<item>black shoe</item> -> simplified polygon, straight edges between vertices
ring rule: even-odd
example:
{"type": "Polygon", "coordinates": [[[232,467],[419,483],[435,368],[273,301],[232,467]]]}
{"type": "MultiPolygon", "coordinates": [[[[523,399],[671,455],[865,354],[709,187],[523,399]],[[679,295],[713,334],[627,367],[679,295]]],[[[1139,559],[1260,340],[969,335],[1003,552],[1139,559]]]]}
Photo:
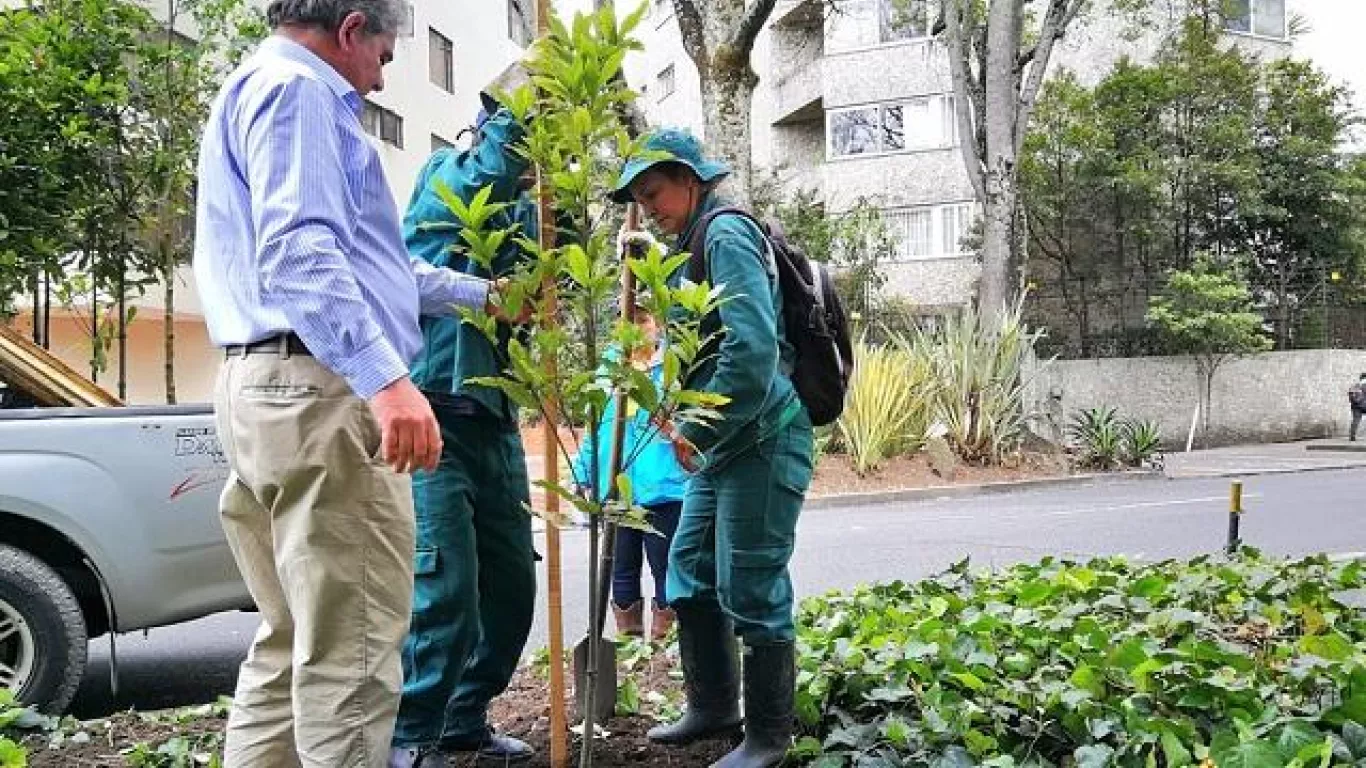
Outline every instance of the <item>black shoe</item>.
{"type": "Polygon", "coordinates": [[[744,665],[745,737],[740,746],[713,764],[711,768],[772,768],[782,762],[791,744],[795,715],[794,703],[795,665],[794,644],[787,643],[747,646],[744,665]]]}
{"type": "Polygon", "coordinates": [[[442,740],[441,747],[442,752],[477,752],[480,759],[496,760],[511,763],[529,760],[535,754],[535,750],[527,743],[513,737],[497,734],[491,727],[487,727],[483,735],[471,740],[442,740]]]}
{"type": "Polygon", "coordinates": [[[673,606],[676,614],[687,707],[681,719],[674,723],[653,728],[647,734],[651,741],[671,745],[686,745],[702,739],[723,735],[737,735],[741,721],[738,707],[739,683],[734,632],[730,620],[715,606],[699,606],[680,603],[673,606]]]}
{"type": "Polygon", "coordinates": [[[388,763],[388,768],[448,768],[448,762],[445,756],[430,748],[404,747],[393,747],[390,752],[388,763]]]}

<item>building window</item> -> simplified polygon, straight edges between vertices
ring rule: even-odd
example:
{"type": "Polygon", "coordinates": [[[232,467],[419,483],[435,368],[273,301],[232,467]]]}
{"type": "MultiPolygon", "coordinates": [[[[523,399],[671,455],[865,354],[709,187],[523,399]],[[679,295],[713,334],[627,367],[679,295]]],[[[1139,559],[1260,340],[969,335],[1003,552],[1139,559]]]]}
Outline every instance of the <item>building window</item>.
{"type": "Polygon", "coordinates": [[[529,9],[529,0],[507,0],[507,5],[509,36],[514,43],[521,47],[526,47],[533,39],[532,23],[529,9]]]}
{"type": "Polygon", "coordinates": [[[949,147],[955,144],[954,118],[952,96],[933,96],[880,105],[834,110],[828,112],[829,157],[834,158],[949,147]]]}
{"type": "Polygon", "coordinates": [[[366,100],[362,116],[362,125],[367,132],[398,148],[403,149],[403,119],[397,113],[366,100]]]}
{"type": "Polygon", "coordinates": [[[429,75],[432,83],[453,94],[455,85],[454,70],[454,57],[453,42],[436,30],[429,28],[429,75]]]}
{"type": "Polygon", "coordinates": [[[832,51],[857,49],[886,44],[929,38],[932,17],[928,0],[844,0],[839,5],[839,11],[830,15],[827,31],[827,46],[832,51]]]}
{"type": "Polygon", "coordinates": [[[676,85],[675,66],[672,64],[661,70],[657,76],[657,98],[660,102],[674,93],[676,85]]]}
{"type": "Polygon", "coordinates": [[[444,149],[453,149],[455,144],[434,133],[430,137],[431,151],[434,152],[444,149]]]}
{"type": "Polygon", "coordinates": [[[915,260],[961,256],[965,253],[962,243],[963,239],[970,230],[975,216],[975,206],[971,203],[953,203],[944,205],[884,210],[883,217],[897,246],[897,259],[902,260],[915,260]]]}
{"type": "Polygon", "coordinates": [[[1287,35],[1285,0],[1225,0],[1224,7],[1226,12],[1224,23],[1226,29],[1233,32],[1249,33],[1270,38],[1284,39],[1287,35]]]}

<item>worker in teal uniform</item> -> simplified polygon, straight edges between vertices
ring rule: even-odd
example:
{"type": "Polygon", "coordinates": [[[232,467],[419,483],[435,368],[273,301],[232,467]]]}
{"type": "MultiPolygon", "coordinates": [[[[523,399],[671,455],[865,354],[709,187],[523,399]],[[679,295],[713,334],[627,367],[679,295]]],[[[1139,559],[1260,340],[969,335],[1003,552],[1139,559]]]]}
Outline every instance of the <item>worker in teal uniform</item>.
{"type": "MultiPolygon", "coordinates": [[[[412,380],[428,397],[442,430],[443,448],[438,469],[413,476],[417,527],[413,608],[409,633],[403,648],[404,684],[391,755],[390,768],[445,766],[448,754],[477,751],[480,756],[509,762],[529,759],[534,751],[521,740],[495,733],[486,720],[489,701],[507,689],[532,625],[536,584],[528,480],[516,406],[497,390],[469,383],[470,378],[501,375],[513,327],[500,323],[496,347],[481,331],[457,318],[423,317],[424,350],[412,369],[412,380]]],[[[486,94],[470,148],[437,150],[421,170],[403,222],[406,242],[412,256],[487,279],[504,276],[527,256],[511,237],[504,243],[488,271],[467,256],[458,232],[426,230],[421,224],[457,221],[434,189],[439,180],[467,204],[483,187],[492,186],[491,201],[511,204],[492,219],[489,226],[502,228],[514,225],[529,239],[537,238],[536,210],[524,183],[528,163],[513,150],[525,128],[486,94]]]]}
{"type": "MultiPolygon", "coordinates": [[[[744,642],[744,742],[714,765],[720,768],[766,768],[780,763],[790,744],[794,718],[794,646],[793,595],[788,565],[794,546],[796,524],[813,471],[812,423],[789,378],[795,355],[784,337],[778,277],[769,244],[758,227],[744,215],[725,213],[714,218],[704,233],[706,278],[721,289],[721,307],[702,321],[702,333],[723,332],[717,355],[705,360],[687,386],[727,397],[719,421],[709,424],[685,423],[669,428],[680,463],[695,470],[687,487],[681,519],[670,552],[666,594],[676,614],[688,707],[680,721],[651,730],[650,739],[675,746],[736,731],[740,723],[736,635],[744,642]]],[[[724,203],[713,188],[730,170],[722,163],[705,158],[699,141],[685,130],[662,129],[647,138],[643,154],[626,162],[612,195],[616,202],[637,201],[664,233],[679,236],[675,250],[685,250],[701,217],[724,203]]],[[[649,240],[645,233],[627,233],[627,239],[649,240]]]]}

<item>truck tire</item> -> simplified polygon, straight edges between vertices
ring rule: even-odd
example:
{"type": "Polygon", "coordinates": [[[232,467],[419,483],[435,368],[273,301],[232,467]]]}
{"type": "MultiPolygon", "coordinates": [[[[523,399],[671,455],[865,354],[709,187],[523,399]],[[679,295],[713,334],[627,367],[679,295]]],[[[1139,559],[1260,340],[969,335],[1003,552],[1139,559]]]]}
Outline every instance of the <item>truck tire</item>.
{"type": "Polygon", "coordinates": [[[60,714],[71,701],[82,679],[87,661],[88,641],[86,625],[77,600],[63,579],[43,562],[21,550],[0,544],[0,686],[13,689],[19,701],[48,714],[60,714]]]}

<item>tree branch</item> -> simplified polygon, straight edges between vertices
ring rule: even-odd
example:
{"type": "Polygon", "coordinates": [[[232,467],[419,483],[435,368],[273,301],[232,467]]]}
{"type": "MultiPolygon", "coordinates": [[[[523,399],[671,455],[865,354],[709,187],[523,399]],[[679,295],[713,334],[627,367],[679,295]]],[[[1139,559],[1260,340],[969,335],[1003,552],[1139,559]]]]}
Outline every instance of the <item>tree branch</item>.
{"type": "Polygon", "coordinates": [[[978,151],[977,132],[973,117],[977,110],[977,102],[972,95],[970,81],[970,65],[971,45],[964,31],[962,0],[946,0],[944,12],[951,77],[953,85],[960,148],[964,156],[966,168],[978,201],[985,204],[986,196],[984,173],[978,151]]]}
{"type": "Polygon", "coordinates": [[[1029,50],[1027,62],[1023,54],[1017,66],[1022,67],[1027,63],[1030,67],[1028,77],[1020,91],[1019,107],[1014,128],[1014,146],[1017,157],[1022,149],[1027,132],[1031,114],[1048,67],[1056,41],[1064,35],[1068,26],[1075,20],[1086,0],[1051,0],[1041,31],[1038,43],[1029,50]]]}
{"type": "Polygon", "coordinates": [[[746,10],[744,16],[737,28],[733,41],[734,48],[746,57],[751,53],[756,37],[771,14],[776,4],[776,0],[754,0],[746,10]]]}
{"type": "Polygon", "coordinates": [[[684,48],[697,67],[705,80],[706,74],[702,70],[710,68],[707,45],[703,20],[695,0],[672,0],[684,48]]]}

